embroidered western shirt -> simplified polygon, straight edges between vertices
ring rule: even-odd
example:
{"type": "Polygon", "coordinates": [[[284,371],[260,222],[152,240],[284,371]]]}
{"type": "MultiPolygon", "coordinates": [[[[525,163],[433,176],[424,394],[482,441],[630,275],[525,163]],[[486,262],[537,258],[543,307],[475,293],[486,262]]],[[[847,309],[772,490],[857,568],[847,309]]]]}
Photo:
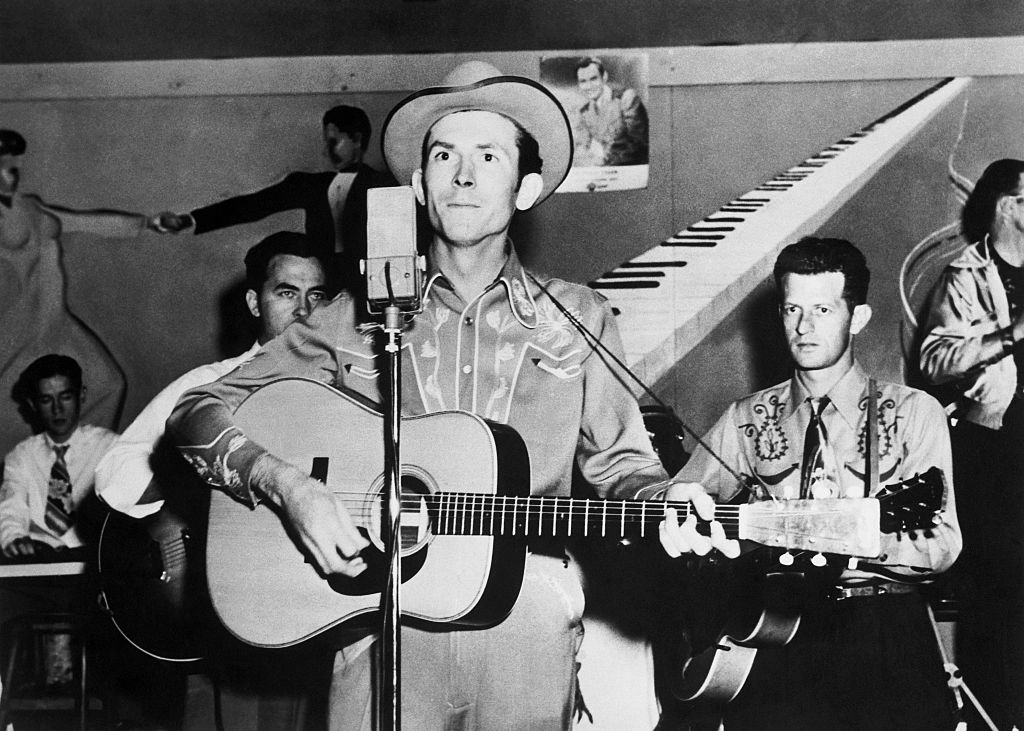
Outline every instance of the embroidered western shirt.
{"type": "MultiPolygon", "coordinates": [[[[423,313],[414,318],[403,334],[403,411],[411,415],[459,408],[514,427],[525,441],[531,461],[531,491],[538,495],[568,495],[574,458],[584,477],[601,496],[634,497],[641,488],[665,477],[645,430],[636,401],[612,369],[616,368],[579,333],[523,268],[513,250],[496,280],[473,301],[463,301],[440,271],[431,269],[425,286],[423,313]]],[[[216,382],[185,393],[168,422],[184,455],[208,482],[252,503],[249,481],[251,468],[265,450],[244,436],[233,423],[232,412],[248,393],[277,378],[304,377],[352,390],[378,402],[386,366],[377,324],[358,321],[356,301],[345,293],[315,310],[305,322],[296,322],[241,367],[216,382]]],[[[607,300],[588,288],[553,278],[543,285],[604,344],[621,357],[622,346],[607,300]]]]}
{"type": "MultiPolygon", "coordinates": [[[[733,402],[704,438],[708,446],[739,474],[766,488],[777,499],[798,498],[804,437],[810,418],[809,395],[795,378],[733,402]]],[[[879,486],[896,484],[938,465],[944,474],[947,488],[944,520],[958,530],[953,492],[950,442],[945,414],[939,402],[924,392],[898,384],[877,382],[877,436],[879,447],[879,486]]],[[[866,438],[868,378],[857,363],[827,393],[830,402],[820,415],[827,439],[823,447],[823,485],[835,488],[831,497],[863,497],[865,492],[866,438]]],[[[676,479],[700,483],[722,503],[735,496],[742,486],[706,449],[699,446],[676,479]]],[[[887,563],[911,566],[931,566],[926,556],[918,556],[910,541],[883,535],[883,553],[890,555],[887,563]]]]}

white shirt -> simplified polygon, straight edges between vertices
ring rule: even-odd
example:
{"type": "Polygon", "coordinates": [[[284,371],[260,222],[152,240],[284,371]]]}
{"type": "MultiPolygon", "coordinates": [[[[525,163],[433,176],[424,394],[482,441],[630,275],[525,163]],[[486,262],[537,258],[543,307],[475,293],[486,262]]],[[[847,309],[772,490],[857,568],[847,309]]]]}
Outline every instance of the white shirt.
{"type": "Polygon", "coordinates": [[[154,477],[151,467],[150,458],[165,429],[166,422],[182,394],[195,387],[215,381],[252,357],[260,347],[256,342],[248,351],[236,357],[198,367],[184,374],[163,389],[142,411],[118,439],[96,467],[96,492],[108,506],[131,517],[140,518],[157,512],[163,505],[163,499],[140,505],[137,503],[154,477]]]}
{"type": "MultiPolygon", "coordinates": [[[[82,545],[75,526],[63,535],[57,535],[46,526],[45,514],[51,470],[55,460],[54,443],[45,432],[28,438],[16,445],[5,457],[3,481],[0,491],[0,546],[5,547],[17,538],[30,537],[57,547],[82,545]]],[[[93,489],[95,468],[100,459],[117,437],[116,433],[103,427],[80,424],[65,443],[69,446],[65,456],[72,487],[71,502],[75,510],[93,489]]]]}

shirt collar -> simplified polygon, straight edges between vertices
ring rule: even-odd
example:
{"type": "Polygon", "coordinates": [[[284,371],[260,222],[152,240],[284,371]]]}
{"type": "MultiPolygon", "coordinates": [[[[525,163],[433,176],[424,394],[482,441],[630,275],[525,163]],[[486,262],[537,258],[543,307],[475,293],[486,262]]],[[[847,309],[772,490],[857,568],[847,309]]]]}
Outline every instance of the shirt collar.
{"type": "Polygon", "coordinates": [[[69,437],[68,439],[61,443],[54,442],[46,430],[42,432],[42,434],[47,445],[51,450],[58,446],[66,446],[70,447],[76,440],[81,430],[81,425],[78,425],[69,437]]]}
{"type": "MultiPolygon", "coordinates": [[[[509,239],[507,258],[502,268],[493,283],[484,292],[488,292],[496,286],[503,286],[512,313],[523,326],[533,330],[537,325],[537,310],[534,291],[529,285],[529,276],[518,258],[514,245],[509,239]]],[[[430,260],[428,264],[427,279],[424,289],[424,300],[429,299],[431,290],[436,284],[451,289],[450,283],[440,269],[430,260]]]]}
{"type": "MultiPolygon", "coordinates": [[[[866,390],[868,378],[859,364],[855,360],[852,366],[833,386],[826,395],[839,413],[848,424],[856,425],[860,412],[860,403],[866,390]]],[[[799,406],[811,396],[795,377],[790,380],[789,396],[792,406],[789,410],[789,418],[799,411],[799,406]]]]}

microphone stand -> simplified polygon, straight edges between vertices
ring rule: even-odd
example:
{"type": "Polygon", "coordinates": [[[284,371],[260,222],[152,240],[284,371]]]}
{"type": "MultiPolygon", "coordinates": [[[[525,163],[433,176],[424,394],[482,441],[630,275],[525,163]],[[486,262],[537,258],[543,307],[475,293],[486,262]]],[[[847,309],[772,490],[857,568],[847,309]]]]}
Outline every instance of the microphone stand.
{"type": "Polygon", "coordinates": [[[400,624],[401,548],[401,460],[400,456],[401,398],[401,358],[402,310],[395,304],[390,304],[384,308],[384,330],[388,338],[384,349],[388,354],[390,381],[386,443],[387,453],[385,479],[387,491],[383,518],[384,544],[387,548],[389,571],[386,590],[381,597],[383,628],[381,639],[381,662],[377,728],[381,731],[399,731],[401,727],[400,658],[401,633],[400,624]]]}
{"type": "Polygon", "coordinates": [[[381,593],[380,606],[383,625],[380,638],[380,665],[377,677],[377,731],[401,731],[400,657],[401,611],[400,603],[401,573],[401,529],[402,465],[400,442],[402,393],[401,356],[404,315],[414,315],[422,310],[422,273],[425,269],[425,259],[416,253],[415,198],[411,187],[399,186],[367,190],[367,258],[361,261],[361,268],[367,279],[366,303],[369,314],[383,314],[383,331],[387,336],[385,350],[389,364],[389,386],[387,390],[384,443],[384,491],[382,495],[380,532],[389,568],[385,590],[381,593]]]}

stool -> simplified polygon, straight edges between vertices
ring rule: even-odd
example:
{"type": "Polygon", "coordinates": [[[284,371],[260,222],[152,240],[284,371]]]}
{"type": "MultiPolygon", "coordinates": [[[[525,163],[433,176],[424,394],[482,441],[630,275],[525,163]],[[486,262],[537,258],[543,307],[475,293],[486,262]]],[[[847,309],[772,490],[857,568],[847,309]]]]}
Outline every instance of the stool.
{"type": "Polygon", "coordinates": [[[89,615],[74,613],[30,613],[9,620],[4,627],[3,637],[6,651],[6,664],[3,671],[0,699],[0,729],[5,728],[11,710],[66,710],[70,707],[77,714],[79,730],[85,731],[87,727],[88,695],[87,689],[88,657],[87,649],[92,620],[89,615]],[[44,665],[43,640],[46,635],[70,635],[75,658],[72,668],[72,681],[67,690],[54,693],[42,688],[42,680],[46,669],[44,665]],[[21,694],[27,688],[31,689],[29,693],[21,694]]]}

